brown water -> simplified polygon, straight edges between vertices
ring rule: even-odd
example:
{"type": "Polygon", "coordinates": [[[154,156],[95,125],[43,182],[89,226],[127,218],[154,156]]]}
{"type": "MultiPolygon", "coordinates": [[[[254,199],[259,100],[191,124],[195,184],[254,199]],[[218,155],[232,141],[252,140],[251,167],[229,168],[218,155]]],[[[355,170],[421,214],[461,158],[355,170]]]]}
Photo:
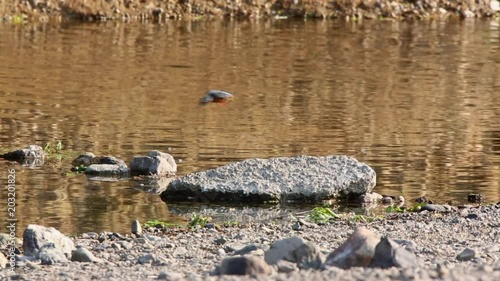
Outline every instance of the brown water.
{"type": "MultiPolygon", "coordinates": [[[[179,175],[215,167],[251,157],[348,154],[374,167],[378,177],[376,192],[410,198],[425,195],[441,203],[448,201],[465,202],[469,191],[484,194],[488,203],[500,201],[500,23],[496,21],[424,22],[419,23],[307,21],[217,22],[170,22],[166,24],[124,24],[0,25],[0,149],[4,151],[36,144],[61,141],[66,149],[76,152],[90,151],[98,155],[111,154],[129,162],[131,157],[155,149],[171,153],[179,161],[179,175]],[[235,101],[225,106],[199,106],[198,101],[207,89],[222,89],[235,93],[235,101]]],[[[56,227],[67,233],[106,230],[128,232],[131,219],[176,219],[169,212],[178,206],[164,204],[158,196],[133,188],[128,181],[112,182],[89,181],[85,176],[62,176],[70,167],[71,159],[60,161],[52,159],[41,168],[32,169],[0,161],[2,186],[7,185],[7,167],[16,168],[18,233],[30,222],[56,227]]],[[[0,208],[1,217],[6,217],[6,192],[2,192],[0,198],[5,207],[0,208]]]]}

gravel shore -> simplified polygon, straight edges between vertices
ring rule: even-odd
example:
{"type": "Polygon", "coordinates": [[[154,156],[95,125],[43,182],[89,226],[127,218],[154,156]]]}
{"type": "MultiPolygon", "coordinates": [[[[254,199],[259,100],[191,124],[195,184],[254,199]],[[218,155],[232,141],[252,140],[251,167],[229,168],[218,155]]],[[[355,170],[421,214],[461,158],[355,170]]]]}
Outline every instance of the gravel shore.
{"type": "Polygon", "coordinates": [[[109,233],[85,233],[72,238],[76,246],[84,246],[97,258],[97,262],[72,262],[41,265],[39,261],[19,261],[13,275],[8,267],[3,273],[7,280],[144,280],[153,279],[176,280],[330,280],[500,280],[500,203],[495,205],[467,207],[446,213],[434,213],[430,212],[389,214],[370,222],[359,222],[343,219],[321,225],[308,223],[296,228],[297,218],[292,217],[283,220],[226,227],[208,223],[205,227],[185,228],[148,228],[141,235],[109,233]],[[387,269],[357,267],[346,270],[334,267],[327,267],[323,270],[300,270],[292,265],[286,270],[273,270],[272,275],[258,276],[211,275],[224,258],[246,254],[253,256],[262,257],[271,244],[285,238],[297,236],[314,243],[325,257],[345,241],[359,225],[379,234],[385,235],[405,245],[407,250],[418,257],[418,266],[404,269],[394,267],[387,269]]]}

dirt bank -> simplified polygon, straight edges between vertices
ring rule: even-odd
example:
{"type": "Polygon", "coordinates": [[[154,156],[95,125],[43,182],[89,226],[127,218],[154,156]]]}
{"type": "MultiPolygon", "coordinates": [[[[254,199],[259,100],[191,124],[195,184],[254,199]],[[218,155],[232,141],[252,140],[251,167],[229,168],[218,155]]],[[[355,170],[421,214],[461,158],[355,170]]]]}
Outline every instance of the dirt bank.
{"type": "Polygon", "coordinates": [[[0,17],[4,21],[40,21],[73,19],[78,20],[149,20],[164,21],[170,19],[201,19],[226,17],[243,19],[276,17],[281,18],[297,17],[318,18],[374,19],[395,19],[399,20],[455,17],[466,18],[475,17],[479,18],[500,16],[500,2],[496,0],[451,0],[447,1],[433,0],[337,0],[330,1],[322,0],[215,0],[208,1],[202,0],[96,0],[92,1],[78,0],[0,0],[0,17]]]}

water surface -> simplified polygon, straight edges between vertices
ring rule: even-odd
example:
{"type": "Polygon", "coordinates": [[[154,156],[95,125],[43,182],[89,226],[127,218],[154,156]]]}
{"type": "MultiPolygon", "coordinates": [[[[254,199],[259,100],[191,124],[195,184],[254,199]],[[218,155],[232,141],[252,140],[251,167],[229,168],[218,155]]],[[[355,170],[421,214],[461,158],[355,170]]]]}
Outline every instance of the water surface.
{"type": "MultiPolygon", "coordinates": [[[[353,156],[375,168],[378,178],[376,192],[410,198],[426,195],[440,203],[450,201],[464,203],[469,192],[482,193],[488,202],[498,202],[500,198],[500,30],[498,21],[425,22],[415,23],[386,22],[288,21],[252,22],[211,21],[207,22],[170,22],[166,24],[127,24],[121,23],[38,25],[0,25],[0,147],[2,151],[61,140],[66,149],[76,152],[90,151],[98,155],[113,155],[129,162],[132,157],[154,149],[171,153],[178,160],[179,175],[212,168],[253,157],[344,154],[353,156]],[[199,106],[198,101],[207,89],[222,89],[235,93],[235,101],[225,106],[199,106]]],[[[8,166],[16,169],[18,230],[31,222],[57,227],[67,233],[106,230],[127,232],[132,219],[180,220],[170,211],[178,207],[164,204],[158,196],[133,188],[128,181],[108,182],[92,181],[83,176],[61,176],[70,169],[70,160],[57,161],[53,159],[40,168],[32,168],[0,162],[0,177],[6,183],[8,166]]],[[[6,217],[6,208],[0,208],[1,217],[6,217]]],[[[1,193],[0,199],[6,203],[6,193],[1,193]]],[[[192,206],[194,212],[201,206],[192,206]]]]}

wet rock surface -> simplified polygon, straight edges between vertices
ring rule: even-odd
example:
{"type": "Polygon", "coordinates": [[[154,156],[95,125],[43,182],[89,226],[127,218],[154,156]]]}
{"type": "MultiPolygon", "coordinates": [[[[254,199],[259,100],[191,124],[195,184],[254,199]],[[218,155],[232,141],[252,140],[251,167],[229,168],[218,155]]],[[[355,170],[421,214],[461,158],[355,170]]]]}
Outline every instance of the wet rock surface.
{"type": "Polygon", "coordinates": [[[41,146],[35,145],[29,145],[28,148],[15,150],[4,154],[0,154],[0,158],[10,161],[15,161],[28,166],[38,166],[43,165],[46,154],[44,150],[41,146]]]}
{"type": "Polygon", "coordinates": [[[39,0],[35,1],[0,1],[0,16],[6,19],[21,17],[31,19],[47,20],[53,18],[59,19],[98,20],[121,20],[125,21],[136,20],[147,20],[164,21],[170,19],[190,18],[191,19],[228,17],[229,18],[318,18],[377,19],[377,18],[415,20],[430,18],[443,18],[456,17],[462,18],[499,16],[500,4],[498,0],[472,1],[459,0],[443,1],[424,0],[420,1],[348,1],[336,0],[332,1],[312,0],[287,1],[283,0],[251,1],[226,1],[222,0],[202,1],[155,0],[151,1],[120,1],[98,0],[93,1],[75,0],[58,1],[54,0],[39,0]]]}
{"type": "Polygon", "coordinates": [[[223,201],[246,201],[255,202],[278,201],[284,202],[297,201],[318,201],[341,197],[354,197],[371,191],[376,184],[376,175],[374,170],[367,165],[347,156],[328,156],[322,157],[302,156],[294,157],[281,157],[266,159],[250,159],[210,170],[191,174],[174,180],[170,183],[166,191],[161,194],[162,200],[167,201],[188,201],[192,200],[204,202],[223,201]]]}
{"type": "Polygon", "coordinates": [[[130,172],[132,176],[170,176],[174,175],[177,171],[177,165],[174,159],[170,154],[154,150],[149,152],[147,156],[135,156],[132,160],[130,164],[130,172]]]}
{"type": "MultiPolygon", "coordinates": [[[[251,275],[259,275],[258,280],[460,280],[500,280],[500,246],[497,241],[500,234],[500,205],[467,207],[467,212],[452,211],[445,213],[428,212],[418,213],[391,214],[367,223],[340,220],[314,227],[303,227],[299,232],[291,229],[297,219],[271,221],[265,224],[250,224],[228,227],[213,225],[209,227],[194,227],[189,229],[145,228],[142,235],[107,232],[101,233],[85,233],[71,239],[80,249],[84,248],[102,262],[65,262],[56,262],[50,265],[42,265],[40,259],[17,255],[14,279],[39,280],[59,280],[63,278],[70,280],[147,280],[151,279],[170,280],[256,280],[251,275]],[[419,260],[409,266],[401,266],[395,263],[383,266],[371,267],[370,263],[363,262],[363,266],[345,268],[327,264],[321,269],[301,269],[298,265],[302,259],[279,260],[276,264],[271,265],[264,260],[274,246],[290,239],[301,243],[289,243],[296,249],[306,244],[313,245],[322,256],[329,256],[351,240],[351,236],[360,236],[359,229],[364,229],[364,236],[373,236],[378,242],[373,253],[377,259],[390,262],[400,255],[399,250],[403,249],[419,260]],[[243,248],[247,248],[243,257],[234,253],[243,248]],[[478,215],[469,220],[464,213],[478,215]],[[246,275],[220,275],[221,273],[246,275]]],[[[303,251],[311,253],[316,251],[303,251]]]]}

